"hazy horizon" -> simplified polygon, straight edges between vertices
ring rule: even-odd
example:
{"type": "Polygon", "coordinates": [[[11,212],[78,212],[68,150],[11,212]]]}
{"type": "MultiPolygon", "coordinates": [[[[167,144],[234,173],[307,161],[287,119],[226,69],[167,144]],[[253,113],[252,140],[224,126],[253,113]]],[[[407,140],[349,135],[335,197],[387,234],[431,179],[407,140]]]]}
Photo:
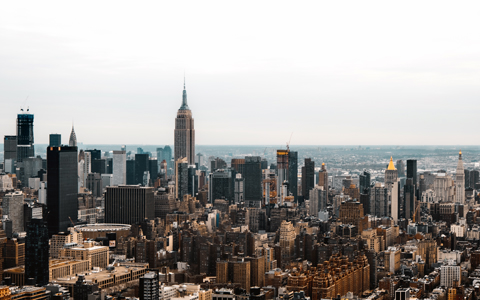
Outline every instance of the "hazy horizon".
{"type": "Polygon", "coordinates": [[[78,141],[90,144],[173,144],[174,119],[181,104],[184,74],[189,105],[195,118],[196,143],[207,145],[283,145],[294,131],[291,144],[325,145],[474,145],[477,134],[475,112],[480,110],[480,69],[479,2],[467,1],[453,4],[445,1],[405,1],[401,3],[378,1],[317,2],[245,1],[238,3],[221,1],[129,2],[118,1],[84,2],[80,5],[62,1],[4,2],[0,22],[0,79],[2,86],[0,93],[0,135],[14,135],[16,118],[21,106],[28,107],[35,116],[34,127],[36,144],[47,144],[49,133],[59,133],[67,140],[74,122],[78,141]]]}

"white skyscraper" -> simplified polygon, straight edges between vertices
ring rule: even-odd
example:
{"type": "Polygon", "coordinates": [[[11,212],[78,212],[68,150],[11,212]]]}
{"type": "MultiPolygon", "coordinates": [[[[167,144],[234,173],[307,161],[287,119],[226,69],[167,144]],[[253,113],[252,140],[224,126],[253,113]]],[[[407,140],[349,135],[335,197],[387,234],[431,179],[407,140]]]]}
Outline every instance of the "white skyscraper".
{"type": "Polygon", "coordinates": [[[124,151],[113,151],[113,180],[112,184],[113,186],[124,185],[126,184],[126,152],[124,151]]]}
{"type": "Polygon", "coordinates": [[[465,200],[465,179],[464,168],[462,158],[462,153],[460,150],[459,154],[459,158],[456,171],[455,182],[456,191],[455,202],[459,203],[464,204],[465,200]]]}
{"type": "Polygon", "coordinates": [[[82,186],[85,186],[86,180],[87,177],[90,172],[91,174],[91,152],[85,152],[83,168],[83,173],[82,186]]]}

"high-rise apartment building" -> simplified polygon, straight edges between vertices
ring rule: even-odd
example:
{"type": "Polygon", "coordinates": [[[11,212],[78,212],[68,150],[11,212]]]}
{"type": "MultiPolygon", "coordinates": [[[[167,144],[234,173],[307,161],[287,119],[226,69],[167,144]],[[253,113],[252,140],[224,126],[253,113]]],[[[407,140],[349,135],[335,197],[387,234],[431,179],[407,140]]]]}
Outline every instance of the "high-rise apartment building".
{"type": "Polygon", "coordinates": [[[155,217],[155,206],[153,188],[136,186],[115,186],[113,187],[107,187],[105,195],[105,222],[108,223],[133,224],[137,224],[147,219],[153,220],[155,217]]]}
{"type": "Polygon", "coordinates": [[[310,190],[314,188],[315,184],[315,165],[314,161],[311,160],[311,158],[305,158],[304,162],[304,166],[302,168],[302,192],[304,199],[304,200],[308,200],[309,196],[310,190]]]}
{"type": "Polygon", "coordinates": [[[380,183],[376,183],[376,185],[371,189],[370,200],[370,213],[375,216],[380,217],[386,217],[390,216],[388,201],[388,189],[380,183]]]}
{"type": "Polygon", "coordinates": [[[34,119],[34,115],[27,113],[17,114],[17,159],[16,157],[17,162],[22,162],[24,158],[31,157],[35,157],[34,140],[33,123],[34,119]]]}
{"type": "Polygon", "coordinates": [[[12,233],[18,233],[24,231],[24,196],[23,192],[18,191],[6,194],[3,198],[2,205],[2,212],[3,216],[8,216],[8,219],[12,221],[12,233]]]}
{"type": "Polygon", "coordinates": [[[113,151],[113,181],[112,185],[116,186],[121,185],[125,185],[126,183],[126,152],[124,151],[113,151]]]}
{"type": "Polygon", "coordinates": [[[251,266],[249,261],[235,261],[237,262],[233,262],[233,282],[236,283],[240,284],[240,287],[244,289],[248,292],[250,291],[250,286],[251,278],[250,280],[251,272],[251,266]]]}
{"type": "Polygon", "coordinates": [[[47,172],[48,176],[47,205],[47,210],[48,214],[47,223],[50,235],[60,232],[66,232],[69,226],[71,226],[71,220],[76,220],[78,213],[77,209],[78,179],[77,147],[62,146],[60,147],[47,147],[47,172]]]}
{"type": "Polygon", "coordinates": [[[286,264],[293,258],[295,247],[295,241],[296,235],[294,227],[292,223],[284,220],[280,226],[280,233],[279,240],[281,251],[281,260],[282,264],[286,264]]]}
{"type": "Polygon", "coordinates": [[[443,265],[442,267],[441,265],[440,280],[440,286],[447,288],[450,288],[456,286],[460,286],[461,282],[461,267],[456,265],[443,265]]]}
{"type": "Polygon", "coordinates": [[[325,189],[323,190],[328,190],[328,173],[326,169],[325,163],[322,163],[321,169],[319,172],[318,185],[323,187],[325,189]]]}
{"type": "Polygon", "coordinates": [[[236,204],[241,203],[244,201],[245,187],[245,180],[246,179],[242,178],[242,174],[238,173],[239,174],[236,174],[234,189],[234,203],[236,204]]]}
{"type": "Polygon", "coordinates": [[[327,203],[328,197],[327,192],[324,188],[323,186],[318,185],[316,186],[310,190],[309,196],[310,210],[310,215],[317,217],[318,217],[319,210],[320,211],[325,210],[327,207],[327,203]]]}
{"type": "Polygon", "coordinates": [[[455,185],[456,193],[455,202],[457,203],[464,204],[465,202],[465,180],[464,167],[462,157],[462,153],[460,150],[459,154],[459,158],[456,171],[455,180],[455,185]]]}
{"type": "Polygon", "coordinates": [[[192,116],[192,113],[188,106],[187,101],[187,95],[184,82],[183,98],[181,106],[177,113],[177,117],[175,121],[174,140],[175,162],[179,159],[184,157],[187,158],[188,164],[195,164],[195,139],[194,120],[192,116]]]}
{"type": "Polygon", "coordinates": [[[158,272],[152,272],[152,271],[147,273],[142,277],[140,277],[139,292],[139,294],[140,300],[156,300],[160,299],[160,284],[158,272]]]}

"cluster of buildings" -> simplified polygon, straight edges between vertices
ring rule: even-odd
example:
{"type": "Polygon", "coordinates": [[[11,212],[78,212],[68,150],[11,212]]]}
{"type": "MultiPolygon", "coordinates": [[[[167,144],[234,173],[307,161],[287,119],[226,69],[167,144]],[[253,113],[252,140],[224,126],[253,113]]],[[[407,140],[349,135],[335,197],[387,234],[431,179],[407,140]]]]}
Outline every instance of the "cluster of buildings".
{"type": "Polygon", "coordinates": [[[330,173],[325,162],[316,167],[313,158],[303,157],[288,147],[276,150],[275,160],[269,164],[265,156],[248,155],[227,160],[195,154],[195,136],[194,121],[184,86],[181,106],[175,120],[174,147],[157,148],[156,156],[139,148],[133,153],[125,148],[106,152],[95,149],[79,150],[73,126],[68,146],[62,144],[60,135],[52,133],[44,155],[36,156],[33,135],[33,114],[23,112],[17,116],[17,135],[4,136],[4,159],[0,176],[1,221],[0,238],[0,299],[122,299],[131,298],[173,300],[362,299],[429,299],[433,300],[476,299],[480,296],[480,235],[479,174],[477,170],[465,170],[461,151],[454,174],[444,170],[419,172],[416,159],[394,161],[392,156],[379,177],[368,170],[342,175],[330,173]]]}

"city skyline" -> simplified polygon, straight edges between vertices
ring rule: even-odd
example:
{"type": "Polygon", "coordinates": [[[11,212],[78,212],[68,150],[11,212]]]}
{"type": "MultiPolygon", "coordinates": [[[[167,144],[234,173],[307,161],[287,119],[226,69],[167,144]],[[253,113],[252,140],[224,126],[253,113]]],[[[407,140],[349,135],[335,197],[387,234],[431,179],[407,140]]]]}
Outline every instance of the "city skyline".
{"type": "Polygon", "coordinates": [[[87,144],[173,144],[174,115],[181,101],[182,80],[185,71],[191,107],[196,119],[196,143],[200,145],[285,144],[293,131],[292,145],[475,145],[475,117],[468,118],[468,112],[480,109],[478,97],[480,39],[474,30],[480,25],[475,13],[479,4],[474,2],[453,6],[431,1],[401,6],[374,1],[367,3],[323,3],[307,2],[293,7],[275,2],[253,3],[245,2],[240,6],[218,2],[203,4],[192,2],[161,4],[150,2],[133,7],[105,1],[93,12],[87,7],[73,7],[68,3],[52,2],[56,9],[39,3],[7,3],[4,10],[8,12],[0,21],[0,38],[5,46],[0,49],[0,78],[4,84],[0,101],[4,118],[0,119],[1,136],[15,134],[14,117],[24,105],[35,115],[35,142],[47,145],[49,133],[60,133],[66,139],[74,122],[78,141],[87,144]],[[462,131],[458,130],[453,124],[462,124],[462,131]],[[78,22],[79,15],[89,22],[78,22]],[[150,133],[154,122],[155,134],[150,133]]]}

